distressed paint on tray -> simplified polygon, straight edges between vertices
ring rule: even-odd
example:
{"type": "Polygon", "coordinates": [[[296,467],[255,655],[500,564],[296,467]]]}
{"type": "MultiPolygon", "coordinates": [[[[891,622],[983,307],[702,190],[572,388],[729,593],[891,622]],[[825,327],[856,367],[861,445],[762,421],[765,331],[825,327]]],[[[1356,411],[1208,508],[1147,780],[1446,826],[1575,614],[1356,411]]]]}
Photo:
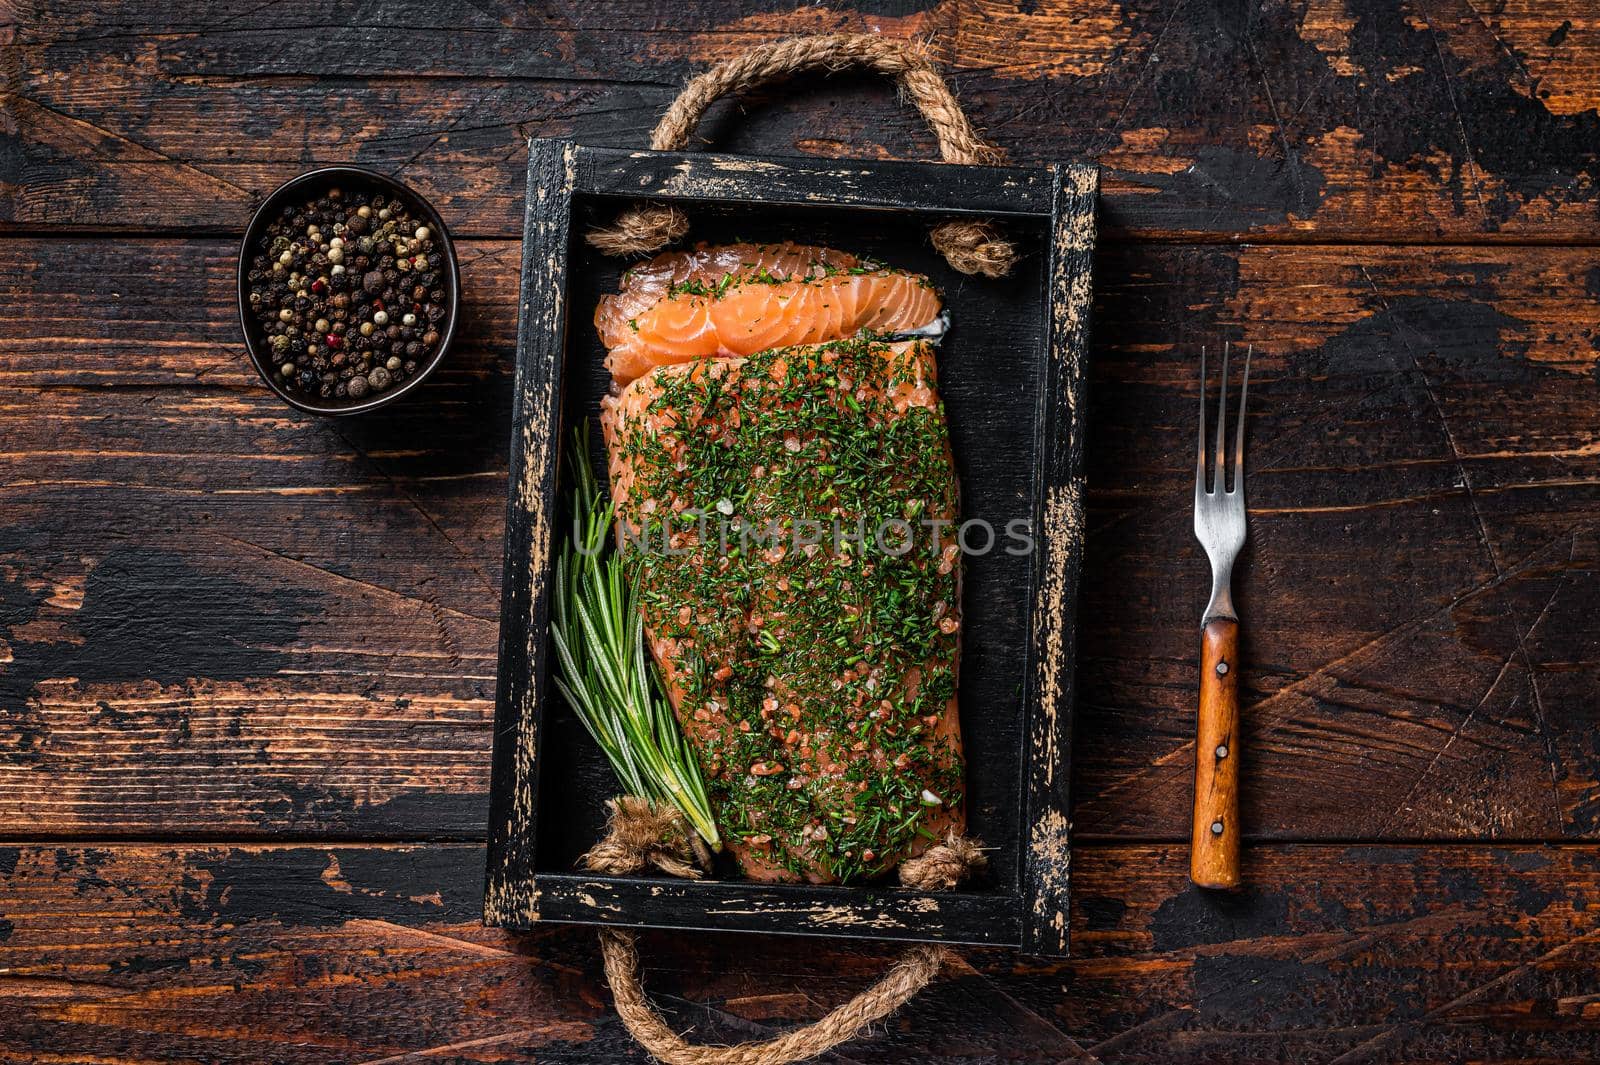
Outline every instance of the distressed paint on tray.
{"type": "MultiPolygon", "coordinates": [[[[531,145],[516,415],[508,523],[486,921],[512,928],[553,921],[1004,944],[1044,955],[1066,953],[1069,871],[1068,796],[1077,574],[1083,549],[1083,398],[1098,182],[1093,166],[1065,165],[1038,170],[944,164],[750,160],[710,155],[625,151],[538,140],[531,145]],[[543,589],[550,576],[563,408],[582,403],[562,375],[582,376],[588,368],[567,365],[586,342],[569,330],[565,307],[580,283],[567,256],[581,226],[642,194],[685,203],[693,219],[723,210],[831,209],[872,230],[885,213],[915,221],[917,242],[940,216],[977,215],[1039,235],[1044,261],[1000,283],[950,276],[955,287],[1012,286],[1032,318],[1019,334],[1031,339],[1018,357],[1036,359],[1037,393],[989,375],[981,391],[948,378],[943,364],[941,396],[957,427],[983,407],[1015,419],[1031,443],[1032,476],[1025,480],[1036,532],[1031,575],[1006,589],[968,580],[966,598],[1023,593],[1034,601],[1019,647],[1004,649],[1033,663],[1022,675],[1021,721],[1006,778],[1020,782],[1022,804],[1007,803],[1014,860],[997,860],[983,882],[943,895],[866,886],[765,885],[738,879],[691,883],[588,876],[541,858],[540,838],[553,829],[567,833],[576,807],[593,812],[616,787],[609,776],[587,777],[553,800],[565,809],[545,809],[539,800],[541,759],[555,757],[538,742],[549,710],[541,684],[548,617],[543,589]]],[[[964,731],[993,728],[1002,706],[981,701],[964,709],[964,731]]],[[[969,742],[968,787],[1002,786],[981,776],[994,769],[969,742]]],[[[961,690],[971,693],[980,655],[969,655],[961,690]]]]}

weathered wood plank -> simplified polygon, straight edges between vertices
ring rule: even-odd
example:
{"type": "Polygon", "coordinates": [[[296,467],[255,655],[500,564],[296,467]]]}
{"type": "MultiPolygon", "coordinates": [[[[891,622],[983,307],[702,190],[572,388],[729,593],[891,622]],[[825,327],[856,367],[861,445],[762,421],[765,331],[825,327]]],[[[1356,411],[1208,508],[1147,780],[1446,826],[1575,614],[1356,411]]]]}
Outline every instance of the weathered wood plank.
{"type": "Polygon", "coordinates": [[[1245,638],[1246,828],[1360,838],[1399,833],[1536,837],[1593,820],[1595,774],[1579,737],[1594,721],[1582,703],[1555,703],[1567,679],[1595,680],[1596,626],[1584,604],[1596,596],[1594,345],[1600,315],[1580,253],[1532,251],[1505,256],[1450,250],[1366,251],[1253,248],[1186,257],[1174,273],[1117,266],[1099,307],[1091,446],[1091,536],[1084,612],[1110,620],[1108,639],[1085,652],[1081,735],[1119,738],[1106,766],[1086,769],[1074,816],[1083,831],[1160,833],[1187,822],[1170,807],[1190,793],[1197,620],[1205,594],[1205,562],[1192,539],[1188,509],[1197,383],[1192,344],[1227,336],[1258,344],[1249,421],[1251,536],[1239,591],[1245,638]],[[1544,293],[1533,263],[1570,257],[1573,273],[1544,293]],[[1504,295],[1519,274],[1528,280],[1528,304],[1505,301],[1504,295]],[[1192,345],[1180,355],[1161,346],[1177,337],[1192,345]],[[1194,296],[1217,291],[1222,306],[1194,296]]]}
{"type": "MultiPolygon", "coordinates": [[[[1237,895],[1206,894],[1187,884],[1184,846],[1085,846],[1078,851],[1071,925],[1076,958],[1047,965],[1021,961],[1012,951],[974,950],[874,1038],[847,1045],[833,1061],[1182,1063],[1212,1061],[1581,1061],[1600,1053],[1599,851],[1593,845],[1490,847],[1263,846],[1246,849],[1247,891],[1237,895]]],[[[64,1048],[83,1060],[287,1063],[413,1060],[643,1062],[610,1010],[591,930],[567,927],[516,937],[476,924],[483,849],[476,843],[451,846],[19,846],[0,849],[0,1053],[16,1063],[58,1061],[64,1048]]],[[[707,1042],[751,1039],[812,1018],[872,980],[897,952],[891,945],[730,935],[654,933],[643,938],[647,986],[678,1024],[707,1042]]]]}
{"type": "Polygon", "coordinates": [[[273,400],[254,377],[227,309],[233,256],[222,244],[133,243],[41,244],[3,264],[0,375],[4,380],[0,555],[0,760],[8,791],[0,805],[0,831],[110,835],[311,833],[457,836],[481,831],[486,807],[486,745],[494,687],[505,448],[514,295],[500,284],[517,270],[514,246],[464,248],[465,332],[423,399],[406,401],[385,419],[334,421],[299,415],[273,400]]]}
{"type": "Polygon", "coordinates": [[[526,218],[518,289],[519,311],[514,407],[510,434],[503,579],[499,655],[502,664],[496,696],[488,870],[483,911],[486,922],[515,927],[534,920],[531,888],[538,848],[536,809],[541,775],[551,760],[540,738],[547,733],[545,702],[557,697],[545,674],[550,652],[549,625],[552,589],[560,587],[553,561],[558,532],[556,491],[561,476],[568,320],[576,318],[582,329],[583,309],[570,307],[569,265],[577,150],[566,142],[542,141],[530,145],[526,218]]]}
{"type": "Polygon", "coordinates": [[[1099,173],[1060,169],[1053,184],[1056,207],[1050,234],[1047,282],[1049,356],[1035,402],[1039,411],[1034,448],[1040,457],[1028,516],[1043,545],[1034,566],[1031,638],[1026,648],[1028,709],[1021,803],[1026,840],[1023,889],[1024,919],[1022,946],[1027,953],[1054,956],[1068,953],[1072,805],[1070,796],[1082,631],[1081,590],[1087,535],[1085,500],[1087,489],[1085,446],[1095,262],[1095,212],[1099,173]]]}
{"type": "MultiPolygon", "coordinates": [[[[1600,656],[1593,605],[1600,592],[1600,410],[1594,402],[1600,283],[1588,251],[1535,248],[1176,247],[1109,247],[1100,257],[1090,395],[1088,541],[1083,614],[1097,620],[1081,650],[1075,823],[1081,836],[1180,839],[1186,834],[1196,630],[1206,582],[1187,516],[1196,379],[1193,344],[1226,336],[1260,344],[1250,426],[1252,535],[1239,595],[1250,622],[1243,677],[1250,756],[1243,814],[1253,838],[1523,838],[1600,834],[1600,755],[1594,743],[1600,656]]],[[[463,243],[465,310],[461,345],[419,399],[381,417],[336,423],[294,415],[259,387],[232,333],[230,245],[215,240],[11,241],[0,267],[0,500],[0,827],[36,833],[476,836],[484,827],[517,260],[514,243],[463,243]]]]}
{"type": "MultiPolygon", "coordinates": [[[[576,193],[618,197],[638,197],[670,201],[712,199],[721,204],[744,204],[766,209],[825,205],[890,212],[908,211],[1024,218],[1049,218],[1052,208],[1052,168],[947,166],[936,162],[857,162],[809,159],[759,160],[719,153],[660,153],[633,149],[575,146],[576,193]]],[[[1093,167],[1068,165],[1060,169],[1079,182],[1089,182],[1093,167]]],[[[861,215],[864,223],[872,221],[872,215],[861,215]]]]}
{"type": "MultiPolygon", "coordinates": [[[[1386,4],[1339,0],[1258,7],[1068,0],[867,4],[845,12],[811,6],[753,11],[724,0],[665,5],[619,0],[546,8],[464,7],[445,17],[421,0],[326,4],[315,14],[239,0],[152,11],[132,0],[107,5],[76,0],[19,21],[0,175],[0,223],[20,227],[240,229],[253,202],[291,173],[319,163],[354,162],[400,173],[435,201],[457,232],[510,237],[519,232],[523,142],[530,134],[638,148],[686,74],[758,42],[793,33],[852,29],[931,38],[974,118],[1023,165],[1089,158],[1106,167],[1104,226],[1115,232],[1221,238],[1595,241],[1600,235],[1594,204],[1600,168],[1600,24],[1581,0],[1476,6],[1457,0],[1386,4]]],[[[777,88],[713,111],[705,142],[738,153],[930,157],[931,141],[917,116],[871,79],[852,78],[777,88]]]]}

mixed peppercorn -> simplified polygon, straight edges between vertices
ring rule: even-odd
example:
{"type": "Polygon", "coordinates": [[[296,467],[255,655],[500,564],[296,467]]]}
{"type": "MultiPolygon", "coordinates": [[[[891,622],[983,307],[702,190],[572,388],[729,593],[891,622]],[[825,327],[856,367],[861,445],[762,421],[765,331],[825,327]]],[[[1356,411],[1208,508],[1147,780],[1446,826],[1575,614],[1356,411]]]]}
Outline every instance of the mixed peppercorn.
{"type": "Polygon", "coordinates": [[[273,376],[285,390],[315,403],[355,403],[394,389],[426,368],[438,351],[448,324],[449,269],[442,250],[442,237],[399,197],[334,187],[314,199],[285,206],[258,240],[246,272],[249,309],[260,330],[273,376]]]}

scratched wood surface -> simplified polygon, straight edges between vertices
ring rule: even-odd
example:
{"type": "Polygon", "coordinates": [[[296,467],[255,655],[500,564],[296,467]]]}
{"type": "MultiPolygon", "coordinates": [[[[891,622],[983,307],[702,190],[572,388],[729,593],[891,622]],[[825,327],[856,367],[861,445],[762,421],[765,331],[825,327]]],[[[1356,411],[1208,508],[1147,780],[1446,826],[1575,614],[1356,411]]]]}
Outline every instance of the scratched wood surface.
{"type": "MultiPolygon", "coordinates": [[[[170,5],[138,0],[20,3],[8,55],[8,122],[16,141],[0,216],[24,227],[226,229],[243,225],[253,201],[293,166],[350,161],[404,173],[467,233],[513,237],[520,231],[524,136],[531,134],[637,147],[688,71],[752,42],[788,33],[863,30],[929,38],[979,122],[1023,164],[1092,155],[1106,166],[1106,223],[1140,233],[1394,239],[1595,239],[1600,223],[1593,208],[1600,139],[1594,106],[1600,19],[1585,0],[1308,0],[1264,4],[1151,0],[864,0],[859,5],[727,0],[440,4],[424,0],[271,4],[242,0],[170,5]]],[[[787,90],[766,93],[743,109],[722,105],[704,131],[727,150],[926,155],[932,146],[916,117],[871,81],[852,79],[791,102],[787,90]]]]}
{"type": "MultiPolygon", "coordinates": [[[[1600,265],[1599,22],[1589,4],[1446,0],[1223,3],[860,0],[856,5],[619,0],[558,4],[126,2],[0,6],[0,787],[0,1062],[641,1061],[611,1016],[589,933],[555,928],[522,939],[479,927],[525,135],[637,146],[685,73],[744,44],[799,30],[865,29],[931,38],[974,116],[1021,163],[1091,157],[1106,169],[1090,395],[1088,520],[1074,797],[1073,960],[1044,966],[983,950],[874,1039],[846,1046],[833,1061],[1600,1061],[1600,705],[1600,265]],[[349,425],[296,416],[256,385],[235,335],[231,240],[260,194],[303,167],[342,160],[395,171],[434,198],[461,240],[466,313],[460,346],[419,401],[349,425]],[[1197,343],[1225,337],[1258,343],[1251,435],[1252,544],[1243,562],[1246,882],[1239,897],[1205,897],[1184,881],[1197,621],[1206,579],[1187,516],[1197,343]]],[[[660,935],[646,938],[647,978],[680,1024],[729,1042],[812,1016],[871,980],[893,949],[864,943],[660,935]]],[[[717,108],[707,143],[733,152],[926,157],[930,139],[884,87],[853,77],[717,108]]]]}

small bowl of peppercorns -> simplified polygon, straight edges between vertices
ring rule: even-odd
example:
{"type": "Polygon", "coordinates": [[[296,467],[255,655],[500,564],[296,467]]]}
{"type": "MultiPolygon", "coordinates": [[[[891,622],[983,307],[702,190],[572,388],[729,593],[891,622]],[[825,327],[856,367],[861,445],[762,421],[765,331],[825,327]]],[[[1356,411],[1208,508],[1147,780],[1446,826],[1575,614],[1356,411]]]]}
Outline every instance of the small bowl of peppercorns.
{"type": "Polygon", "coordinates": [[[442,360],[453,337],[459,306],[459,273],[451,241],[439,215],[422,197],[389,177],[358,167],[319,168],[291,180],[270,194],[249,222],[239,257],[238,294],[242,326],[250,356],[264,380],[283,400],[304,411],[333,416],[361,413],[391,403],[420,384],[442,360]]]}

